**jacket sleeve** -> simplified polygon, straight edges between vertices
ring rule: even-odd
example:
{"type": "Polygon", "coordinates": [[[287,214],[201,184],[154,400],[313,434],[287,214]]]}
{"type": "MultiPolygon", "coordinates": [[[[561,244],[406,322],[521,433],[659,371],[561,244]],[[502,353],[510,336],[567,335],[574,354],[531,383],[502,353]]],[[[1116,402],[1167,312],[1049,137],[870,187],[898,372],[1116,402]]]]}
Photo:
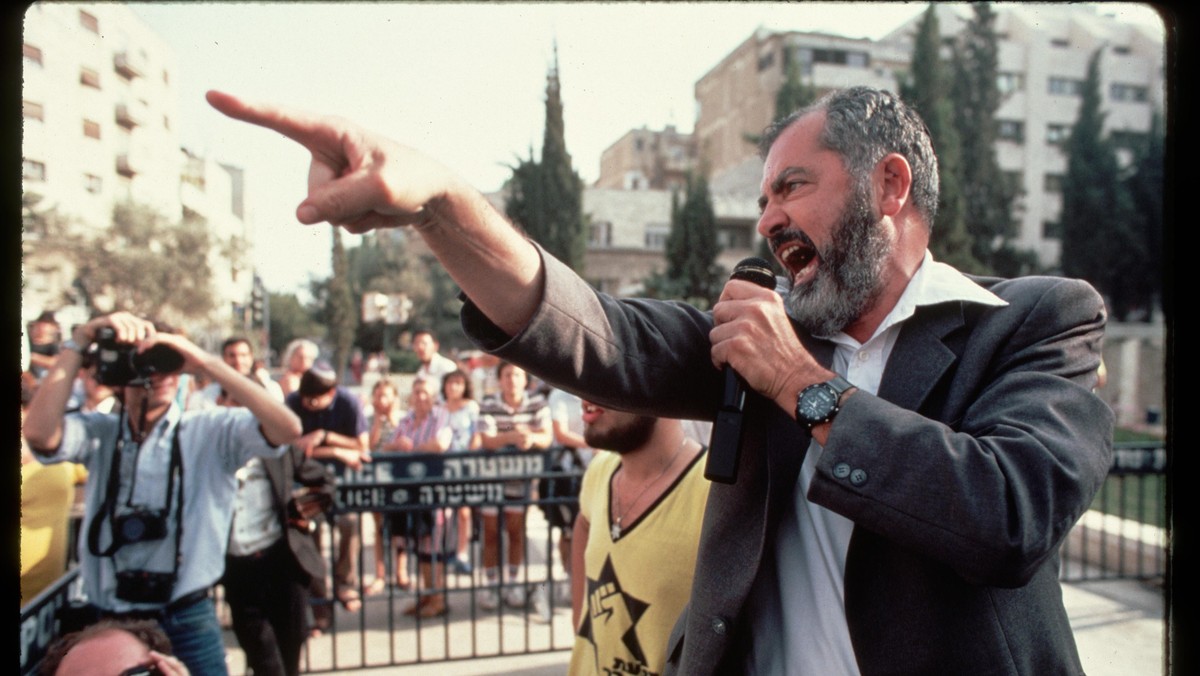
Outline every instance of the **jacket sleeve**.
{"type": "Polygon", "coordinates": [[[711,421],[720,398],[720,373],[711,363],[709,333],[712,327],[711,316],[684,303],[639,299],[615,299],[596,291],[562,263],[541,250],[545,273],[545,292],[541,305],[528,325],[517,336],[509,337],[493,325],[469,300],[461,312],[464,332],[484,350],[526,368],[553,386],[608,407],[666,417],[711,421]]]}
{"type": "Polygon", "coordinates": [[[1057,547],[1089,505],[1111,466],[1113,415],[1093,392],[1105,318],[1102,300],[1089,285],[1071,279],[1006,281],[994,290],[1010,301],[1010,306],[987,311],[971,329],[957,365],[940,386],[948,393],[932,410],[909,410],[862,391],[850,397],[834,422],[808,494],[809,499],[906,548],[944,563],[969,582],[997,586],[1023,586],[1057,547]]]}

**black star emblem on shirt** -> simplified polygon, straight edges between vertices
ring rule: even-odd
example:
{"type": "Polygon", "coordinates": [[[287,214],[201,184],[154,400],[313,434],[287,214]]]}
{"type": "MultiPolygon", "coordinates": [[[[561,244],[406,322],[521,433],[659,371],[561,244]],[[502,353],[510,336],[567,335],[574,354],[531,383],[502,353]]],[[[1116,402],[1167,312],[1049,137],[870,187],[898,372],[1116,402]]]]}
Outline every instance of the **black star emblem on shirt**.
{"type": "Polygon", "coordinates": [[[622,641],[632,656],[644,665],[647,661],[636,634],[637,623],[650,606],[650,604],[624,592],[621,586],[610,556],[607,556],[598,579],[587,578],[587,600],[586,611],[578,632],[579,636],[586,639],[595,646],[593,623],[598,621],[607,622],[611,620],[615,612],[615,604],[622,601],[628,615],[630,624],[629,628],[622,636],[622,641]]]}

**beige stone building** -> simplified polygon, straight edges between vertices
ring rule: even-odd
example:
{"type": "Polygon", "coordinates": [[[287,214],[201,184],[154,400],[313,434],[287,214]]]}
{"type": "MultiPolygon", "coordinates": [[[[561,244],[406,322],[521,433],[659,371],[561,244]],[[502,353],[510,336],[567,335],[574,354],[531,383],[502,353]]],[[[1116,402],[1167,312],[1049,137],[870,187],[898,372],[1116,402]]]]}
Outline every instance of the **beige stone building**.
{"type": "MultiPolygon", "coordinates": [[[[38,198],[37,210],[53,210],[83,232],[107,229],[114,205],[128,200],[149,206],[174,222],[189,216],[203,217],[216,242],[210,261],[218,304],[212,315],[188,327],[205,344],[235,329],[233,308],[247,301],[252,277],[249,246],[253,239],[243,206],[243,172],[182,149],[178,131],[178,86],[180,75],[173,50],[125,5],[113,3],[41,3],[32,4],[26,11],[23,38],[23,193],[38,198]]],[[[72,302],[72,284],[77,273],[61,258],[37,256],[39,232],[24,232],[22,317],[25,321],[46,309],[60,311],[59,323],[70,324],[87,318],[84,309],[72,302]]]]}
{"type": "Polygon", "coordinates": [[[594,187],[630,190],[652,189],[661,190],[684,189],[687,175],[696,164],[696,153],[692,135],[677,132],[674,125],[668,125],[661,131],[650,130],[644,127],[638,130],[631,130],[606,149],[601,155],[599,176],[594,187]]]}

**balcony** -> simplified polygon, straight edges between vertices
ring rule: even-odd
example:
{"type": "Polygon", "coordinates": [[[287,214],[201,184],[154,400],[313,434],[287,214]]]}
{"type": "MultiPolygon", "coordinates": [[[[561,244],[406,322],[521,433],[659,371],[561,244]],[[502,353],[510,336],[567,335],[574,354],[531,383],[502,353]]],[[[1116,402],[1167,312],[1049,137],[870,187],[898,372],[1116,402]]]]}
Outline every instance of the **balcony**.
{"type": "Polygon", "coordinates": [[[123,77],[127,79],[132,79],[136,77],[143,77],[146,69],[146,67],[143,59],[127,51],[122,51],[114,54],[114,70],[123,77]]]}
{"type": "Polygon", "coordinates": [[[133,105],[124,103],[117,103],[115,111],[115,121],[118,125],[131,130],[135,127],[144,123],[144,114],[139,108],[133,105]]]}
{"type": "Polygon", "coordinates": [[[118,174],[130,178],[144,170],[143,163],[132,154],[127,152],[116,155],[116,170],[118,174]]]}

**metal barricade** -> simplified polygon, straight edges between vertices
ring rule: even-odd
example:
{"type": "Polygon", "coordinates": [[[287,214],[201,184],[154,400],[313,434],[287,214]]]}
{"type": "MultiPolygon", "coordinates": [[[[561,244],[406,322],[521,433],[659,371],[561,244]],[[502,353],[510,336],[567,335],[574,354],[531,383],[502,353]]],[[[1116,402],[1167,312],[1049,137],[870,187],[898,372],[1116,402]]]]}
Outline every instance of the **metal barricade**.
{"type": "MultiPolygon", "coordinates": [[[[354,568],[359,608],[352,612],[339,603],[335,578],[328,585],[330,599],[314,600],[316,615],[329,613],[331,622],[320,636],[309,639],[301,666],[310,673],[569,650],[573,643],[568,576],[558,548],[559,529],[550,527],[542,509],[573,503],[574,495],[549,495],[556,482],[579,482],[583,470],[555,470],[555,462],[564,449],[555,448],[544,451],[378,454],[358,471],[336,466],[338,482],[331,521],[356,516],[357,558],[354,568]],[[499,578],[491,584],[484,578],[480,511],[488,509],[519,511],[525,522],[522,563],[517,579],[505,579],[503,571],[510,544],[503,541],[499,551],[499,578]],[[467,557],[470,573],[456,571],[452,565],[457,543],[457,512],[462,508],[470,508],[472,529],[467,557]],[[421,600],[442,595],[448,612],[430,617],[403,613],[421,600]],[[387,583],[372,596],[368,582],[377,578],[376,539],[382,540],[382,567],[387,583]],[[395,584],[401,549],[408,554],[405,566],[413,588],[404,590],[395,584]],[[428,587],[414,558],[440,573],[428,587]],[[527,486],[522,498],[505,497],[505,484],[527,486]],[[483,598],[490,592],[498,602],[494,608],[484,608],[483,598]],[[515,591],[525,602],[509,604],[515,591]],[[382,529],[374,526],[377,517],[383,516],[382,529]],[[421,530],[430,524],[436,526],[429,532],[421,530]]],[[[338,565],[341,531],[331,523],[323,525],[322,545],[331,579],[338,565]]]]}
{"type": "Polygon", "coordinates": [[[1163,442],[1123,442],[1114,444],[1113,466],[1091,507],[1073,528],[1060,550],[1060,579],[1070,582],[1106,579],[1128,579],[1151,580],[1165,576],[1167,553],[1165,492],[1167,453],[1163,442]]]}

